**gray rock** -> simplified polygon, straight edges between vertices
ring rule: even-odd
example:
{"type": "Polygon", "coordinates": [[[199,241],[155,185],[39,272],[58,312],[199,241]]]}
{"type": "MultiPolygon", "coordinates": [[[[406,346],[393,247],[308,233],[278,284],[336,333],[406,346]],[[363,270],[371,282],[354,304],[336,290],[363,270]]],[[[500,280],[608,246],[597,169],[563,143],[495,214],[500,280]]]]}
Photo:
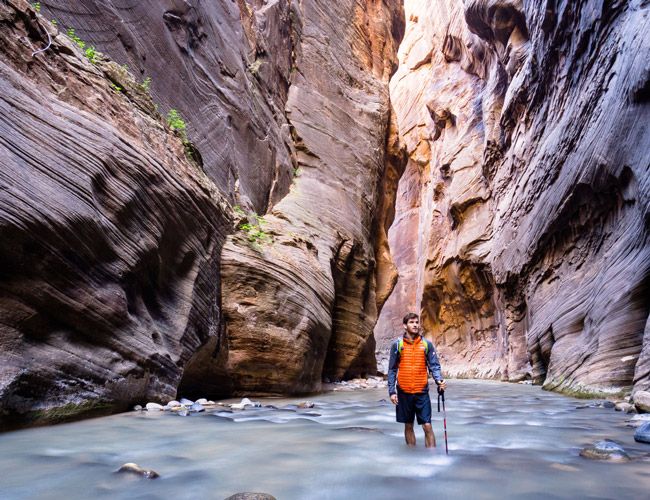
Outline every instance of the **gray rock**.
{"type": "Polygon", "coordinates": [[[638,427],[642,425],[646,422],[650,422],[650,414],[637,414],[632,417],[628,422],[627,420],[627,425],[631,427],[638,427]]]}
{"type": "Polygon", "coordinates": [[[180,403],[181,405],[186,406],[191,406],[195,403],[194,402],[190,400],[185,398],[181,398],[180,403]]]}
{"type": "Polygon", "coordinates": [[[200,398],[196,400],[195,403],[197,403],[201,405],[205,405],[210,403],[209,402],[207,399],[203,398],[200,398]]]}
{"type": "Polygon", "coordinates": [[[176,413],[181,416],[188,416],[190,412],[190,410],[186,407],[181,407],[181,409],[176,413]]]}
{"type": "Polygon", "coordinates": [[[149,479],[155,479],[161,476],[155,471],[150,469],[145,469],[134,463],[124,463],[115,473],[127,473],[140,476],[141,477],[149,479]]]}
{"type": "Polygon", "coordinates": [[[585,458],[597,460],[604,460],[614,462],[626,462],[630,460],[629,456],[621,446],[614,442],[609,440],[603,440],[595,443],[591,446],[586,447],[581,450],[580,455],[585,458]]]}
{"type": "Polygon", "coordinates": [[[182,404],[178,401],[174,400],[170,401],[169,401],[166,406],[170,408],[179,406],[182,404]]]}
{"type": "Polygon", "coordinates": [[[609,408],[607,409],[615,408],[615,403],[611,401],[606,401],[608,400],[604,401],[603,401],[600,406],[601,406],[604,408],[609,408]]]}
{"type": "Polygon", "coordinates": [[[308,408],[314,408],[315,404],[313,402],[307,401],[306,401],[299,403],[297,406],[297,408],[303,408],[301,409],[308,408]]]}
{"type": "Polygon", "coordinates": [[[647,422],[638,427],[634,435],[635,441],[650,444],[650,422],[647,422]]]}
{"type": "Polygon", "coordinates": [[[205,411],[205,408],[200,403],[196,402],[190,407],[190,411],[195,412],[201,412],[205,411]]]}
{"type": "Polygon", "coordinates": [[[140,405],[135,405],[133,409],[135,411],[142,411],[143,409],[144,408],[140,405]]]}
{"type": "Polygon", "coordinates": [[[638,391],[634,393],[633,398],[634,404],[637,410],[642,413],[650,413],[650,392],[646,391],[638,391]]]}
{"type": "Polygon", "coordinates": [[[629,413],[633,411],[634,411],[634,407],[632,404],[625,402],[620,402],[615,405],[615,410],[617,411],[621,411],[625,413],[629,413]]]}
{"type": "Polygon", "coordinates": [[[146,410],[149,411],[163,411],[164,409],[165,408],[161,405],[157,403],[150,402],[146,404],[146,410]]]}
{"type": "Polygon", "coordinates": [[[276,498],[269,494],[264,493],[250,492],[243,492],[241,493],[237,493],[228,497],[224,500],[276,500],[276,498]]]}

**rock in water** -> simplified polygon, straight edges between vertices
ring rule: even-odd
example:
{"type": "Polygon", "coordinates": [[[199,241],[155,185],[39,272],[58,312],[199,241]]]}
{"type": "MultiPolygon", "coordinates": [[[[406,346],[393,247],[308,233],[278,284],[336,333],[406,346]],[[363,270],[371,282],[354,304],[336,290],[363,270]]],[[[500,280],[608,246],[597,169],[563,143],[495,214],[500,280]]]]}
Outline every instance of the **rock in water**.
{"type": "Polygon", "coordinates": [[[142,411],[143,409],[144,408],[140,405],[135,405],[133,409],[135,411],[142,411]]]}
{"type": "Polygon", "coordinates": [[[237,493],[228,497],[224,500],[277,500],[274,496],[265,493],[247,492],[243,492],[241,493],[237,493]]]}
{"type": "Polygon", "coordinates": [[[630,460],[629,456],[621,446],[614,442],[609,440],[595,442],[593,446],[585,447],[580,453],[581,457],[597,460],[603,460],[615,462],[626,462],[630,460]]]}
{"type": "Polygon", "coordinates": [[[646,422],[636,429],[634,436],[635,441],[650,444],[650,422],[646,422]]]}
{"type": "Polygon", "coordinates": [[[301,409],[310,408],[314,408],[315,404],[314,403],[309,401],[304,401],[306,402],[302,402],[297,405],[297,408],[303,408],[301,409]]]}
{"type": "Polygon", "coordinates": [[[620,411],[625,413],[629,413],[633,411],[634,411],[634,407],[632,404],[625,402],[620,402],[616,404],[615,409],[616,411],[620,411]]]}
{"type": "Polygon", "coordinates": [[[186,406],[190,406],[194,404],[194,402],[190,400],[185,398],[181,398],[180,403],[180,405],[186,406]]]}
{"type": "Polygon", "coordinates": [[[203,405],[197,402],[196,402],[188,409],[193,412],[201,412],[205,411],[205,408],[202,406],[203,405]]]}
{"type": "Polygon", "coordinates": [[[164,408],[161,404],[151,402],[146,404],[146,409],[149,411],[162,411],[165,409],[164,408]]]}
{"type": "Polygon", "coordinates": [[[181,407],[181,409],[177,412],[179,416],[183,416],[184,417],[189,415],[190,414],[190,410],[186,407],[181,407]]]}
{"type": "Polygon", "coordinates": [[[134,463],[124,463],[115,473],[128,473],[140,476],[141,477],[149,479],[155,479],[159,477],[159,475],[156,471],[149,469],[145,469],[134,463]]]}
{"type": "Polygon", "coordinates": [[[650,413],[650,392],[646,391],[637,391],[633,396],[634,405],[639,412],[644,413],[650,413]]]}
{"type": "Polygon", "coordinates": [[[209,404],[208,400],[204,398],[199,398],[201,399],[198,399],[194,402],[203,405],[209,404]]]}

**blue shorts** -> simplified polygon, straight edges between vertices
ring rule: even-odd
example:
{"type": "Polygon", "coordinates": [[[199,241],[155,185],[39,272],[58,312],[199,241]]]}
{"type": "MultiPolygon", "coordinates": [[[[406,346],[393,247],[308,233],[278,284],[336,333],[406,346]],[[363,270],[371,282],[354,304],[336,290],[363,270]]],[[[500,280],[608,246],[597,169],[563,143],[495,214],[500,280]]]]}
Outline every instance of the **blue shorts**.
{"type": "Polygon", "coordinates": [[[419,426],[427,423],[431,423],[432,411],[430,398],[428,392],[412,394],[407,393],[397,390],[398,402],[396,409],[396,421],[402,423],[413,423],[416,416],[419,426]]]}

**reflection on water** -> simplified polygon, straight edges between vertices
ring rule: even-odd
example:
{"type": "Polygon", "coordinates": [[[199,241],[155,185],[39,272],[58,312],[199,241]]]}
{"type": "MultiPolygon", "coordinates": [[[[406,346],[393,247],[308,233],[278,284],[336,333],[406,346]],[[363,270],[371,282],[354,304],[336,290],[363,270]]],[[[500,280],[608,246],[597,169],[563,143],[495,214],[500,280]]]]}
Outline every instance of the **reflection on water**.
{"type": "Polygon", "coordinates": [[[242,411],[218,411],[183,417],[165,412],[124,414],[47,428],[39,428],[0,435],[0,499],[88,499],[224,498],[238,491],[263,491],[282,499],[329,499],[506,498],[646,498],[650,487],[650,461],[643,457],[650,452],[650,446],[633,442],[633,429],[625,424],[631,417],[605,408],[580,408],[585,402],[542,391],[537,387],[492,382],[451,380],[447,394],[447,417],[450,456],[445,456],[441,414],[437,414],[434,394],[434,427],[439,447],[433,451],[424,449],[422,431],[417,428],[418,448],[409,450],[403,442],[401,424],[394,423],[394,409],[384,390],[328,393],[311,399],[317,404],[312,409],[281,408],[301,399],[261,400],[278,408],[253,408],[242,411]],[[625,465],[590,461],[577,455],[582,447],[604,438],[618,441],[635,460],[625,465]],[[156,470],[162,477],[154,481],[112,473],[127,461],[156,470]]]}

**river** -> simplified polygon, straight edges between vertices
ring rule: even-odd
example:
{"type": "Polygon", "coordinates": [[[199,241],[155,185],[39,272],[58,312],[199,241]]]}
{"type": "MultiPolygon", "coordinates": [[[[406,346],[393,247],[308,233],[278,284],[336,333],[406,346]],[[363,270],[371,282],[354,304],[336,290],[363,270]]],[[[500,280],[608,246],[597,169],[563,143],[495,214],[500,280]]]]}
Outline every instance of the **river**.
{"type": "Polygon", "coordinates": [[[394,423],[394,407],[388,402],[385,389],[327,393],[313,396],[314,409],[281,408],[305,399],[260,399],[277,407],[195,414],[185,417],[165,412],[134,412],[60,425],[0,434],[0,499],[222,499],[239,491],[261,491],[283,499],[380,499],[469,498],[473,500],[500,498],[649,498],[650,486],[650,446],[633,441],[634,429],[626,425],[631,416],[609,409],[588,406],[594,402],[564,397],[533,386],[484,381],[451,380],[447,392],[447,416],[449,455],[445,456],[442,418],[434,404],[434,428],[439,446],[435,450],[424,449],[421,428],[417,428],[418,448],[410,449],[404,444],[401,424],[394,423]],[[605,463],[579,457],[582,447],[602,439],[611,439],[622,445],[634,460],[627,463],[605,463]],[[113,472],[128,461],[156,470],[162,476],[154,481],[113,472]]]}

